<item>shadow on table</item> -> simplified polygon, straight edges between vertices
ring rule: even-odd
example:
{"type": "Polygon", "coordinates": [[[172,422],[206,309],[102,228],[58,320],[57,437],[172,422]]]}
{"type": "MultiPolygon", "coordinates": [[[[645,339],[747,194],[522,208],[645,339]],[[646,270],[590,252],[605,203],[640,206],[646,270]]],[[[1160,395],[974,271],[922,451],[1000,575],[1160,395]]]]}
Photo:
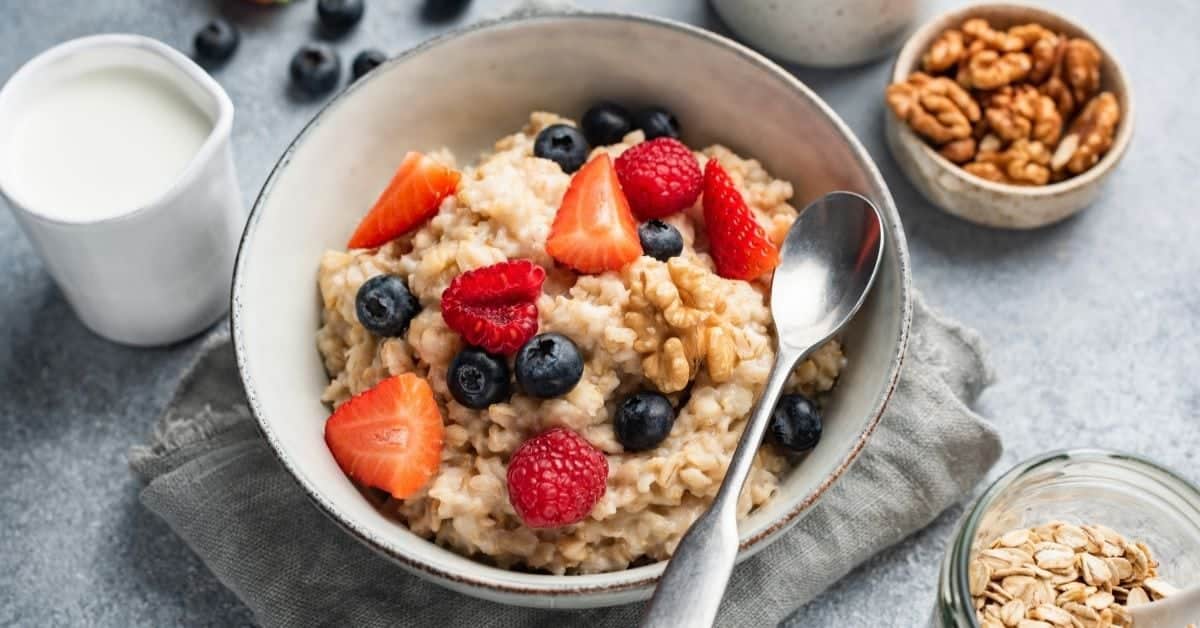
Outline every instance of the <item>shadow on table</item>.
{"type": "Polygon", "coordinates": [[[133,589],[138,599],[152,601],[159,619],[172,624],[189,625],[254,626],[253,615],[232,592],[219,582],[203,563],[163,520],[142,505],[137,496],[141,488],[131,474],[130,483],[136,487],[127,492],[118,507],[121,512],[112,521],[115,559],[110,571],[112,576],[124,581],[117,586],[133,589]]]}

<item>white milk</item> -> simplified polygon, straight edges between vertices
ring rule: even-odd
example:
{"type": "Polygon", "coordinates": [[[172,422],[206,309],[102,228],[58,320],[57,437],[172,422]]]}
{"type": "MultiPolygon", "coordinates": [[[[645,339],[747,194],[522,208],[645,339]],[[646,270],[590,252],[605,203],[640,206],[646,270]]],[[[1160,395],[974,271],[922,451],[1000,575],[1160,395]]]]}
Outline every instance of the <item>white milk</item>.
{"type": "Polygon", "coordinates": [[[24,105],[13,129],[5,157],[13,169],[9,180],[22,201],[32,210],[52,218],[74,222],[101,220],[138,210],[159,199],[177,181],[213,129],[213,121],[172,83],[148,70],[130,65],[95,69],[57,80],[45,86],[24,105]]]}

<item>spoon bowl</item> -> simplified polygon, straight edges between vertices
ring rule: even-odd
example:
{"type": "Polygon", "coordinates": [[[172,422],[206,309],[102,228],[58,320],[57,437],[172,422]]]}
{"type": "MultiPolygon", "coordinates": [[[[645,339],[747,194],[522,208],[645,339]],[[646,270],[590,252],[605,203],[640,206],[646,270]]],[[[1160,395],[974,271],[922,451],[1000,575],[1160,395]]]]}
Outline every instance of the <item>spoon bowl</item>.
{"type": "Polygon", "coordinates": [[[712,506],[694,522],[677,547],[658,584],[642,625],[655,628],[712,626],[736,559],[738,548],[736,504],[775,405],[796,364],[840,331],[861,307],[873,283],[883,255],[882,218],[877,208],[863,196],[848,192],[832,192],[807,206],[788,232],[772,282],[771,307],[777,341],[775,361],[763,391],[745,427],[712,506]]]}
{"type": "Polygon", "coordinates": [[[883,254],[882,219],[874,205],[864,197],[855,193],[838,191],[829,194],[811,203],[800,215],[789,231],[781,251],[781,262],[774,275],[771,291],[771,307],[779,344],[790,349],[816,347],[828,340],[857,312],[866,298],[883,254]]]}

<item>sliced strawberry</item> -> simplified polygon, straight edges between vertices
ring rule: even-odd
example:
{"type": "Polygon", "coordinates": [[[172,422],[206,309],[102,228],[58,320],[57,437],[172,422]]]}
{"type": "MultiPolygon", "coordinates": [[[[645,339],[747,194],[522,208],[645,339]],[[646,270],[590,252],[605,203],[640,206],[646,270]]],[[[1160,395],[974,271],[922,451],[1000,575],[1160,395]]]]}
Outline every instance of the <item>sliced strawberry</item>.
{"type": "Polygon", "coordinates": [[[753,280],[774,269],[779,261],[779,251],[757,221],[730,177],[715,159],[710,159],[707,163],[704,174],[703,205],[706,228],[710,245],[710,252],[719,275],[731,279],[753,280]]]}
{"type": "Polygon", "coordinates": [[[430,387],[425,380],[412,373],[405,373],[385,380],[341,405],[325,423],[325,440],[337,463],[352,480],[364,485],[385,490],[398,500],[410,497],[423,487],[438,469],[443,443],[443,420],[430,387]]]}
{"type": "Polygon", "coordinates": [[[414,229],[436,214],[443,200],[454,193],[460,179],[460,173],[418,152],[409,152],[388,185],[367,215],[362,220],[348,243],[348,248],[372,248],[380,246],[414,229]]]}
{"type": "Polygon", "coordinates": [[[555,260],[580,272],[595,273],[618,269],[642,256],[642,248],[637,233],[637,225],[620,185],[610,157],[602,153],[582,167],[574,176],[553,222],[546,244],[546,250],[555,260]]]}
{"type": "Polygon", "coordinates": [[[538,310],[535,303],[540,294],[546,274],[543,268],[527,260],[516,260],[496,264],[463,273],[454,278],[442,295],[441,304],[443,318],[447,326],[459,333],[469,344],[483,348],[492,353],[507,355],[515,353],[522,345],[536,334],[538,327],[538,310]]]}

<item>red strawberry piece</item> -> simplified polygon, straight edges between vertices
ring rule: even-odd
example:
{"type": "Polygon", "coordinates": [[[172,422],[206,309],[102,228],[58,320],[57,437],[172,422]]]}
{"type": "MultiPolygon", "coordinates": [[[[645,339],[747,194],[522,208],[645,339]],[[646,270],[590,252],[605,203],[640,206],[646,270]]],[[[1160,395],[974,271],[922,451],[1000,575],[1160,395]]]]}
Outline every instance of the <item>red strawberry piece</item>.
{"type": "Polygon", "coordinates": [[[642,221],[663,218],[692,206],[700,195],[703,183],[703,175],[699,165],[691,150],[679,140],[669,137],[660,137],[631,147],[618,157],[615,163],[618,179],[636,217],[642,221]]]}
{"type": "Polygon", "coordinates": [[[425,380],[412,373],[405,373],[385,380],[341,405],[325,423],[325,440],[337,463],[352,480],[364,485],[384,490],[397,499],[406,499],[422,489],[438,469],[443,445],[443,420],[430,387],[425,380]]]}
{"type": "Polygon", "coordinates": [[[460,173],[427,156],[417,152],[409,152],[388,185],[367,215],[360,223],[348,244],[348,248],[371,248],[378,247],[414,229],[436,214],[443,200],[454,193],[461,177],[460,173]]]}
{"type": "Polygon", "coordinates": [[[731,279],[753,280],[773,270],[779,262],[779,251],[757,221],[730,177],[715,159],[710,159],[707,163],[704,174],[703,208],[711,255],[719,275],[731,279]]]}
{"type": "Polygon", "coordinates": [[[496,264],[463,273],[453,279],[442,295],[441,304],[442,314],[447,326],[459,333],[468,343],[496,354],[511,355],[536,334],[538,327],[538,312],[535,301],[539,297],[546,274],[543,268],[527,260],[515,260],[496,264]]]}
{"type": "Polygon", "coordinates": [[[573,524],[583,520],[605,493],[608,465],[605,455],[572,430],[560,427],[549,430],[521,444],[510,458],[507,474],[507,483],[510,502],[526,526],[533,528],[550,528],[573,524]]]}
{"type": "Polygon", "coordinates": [[[546,250],[555,260],[582,273],[599,273],[610,270],[617,270],[641,256],[642,249],[637,232],[637,226],[625,196],[622,191],[610,157],[602,153],[575,173],[553,222],[546,243],[546,250]]]}

